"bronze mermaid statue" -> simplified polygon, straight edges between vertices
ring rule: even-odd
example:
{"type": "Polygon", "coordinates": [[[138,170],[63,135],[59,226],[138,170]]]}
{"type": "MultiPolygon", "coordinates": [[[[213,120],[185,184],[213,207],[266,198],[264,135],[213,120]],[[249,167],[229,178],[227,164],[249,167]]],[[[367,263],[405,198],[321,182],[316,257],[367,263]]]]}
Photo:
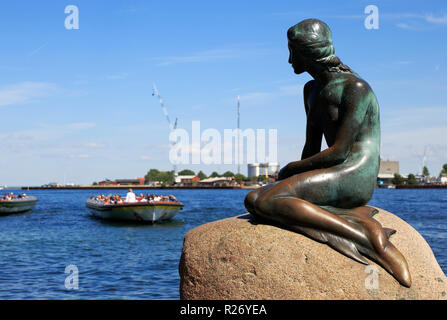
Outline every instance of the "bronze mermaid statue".
{"type": "Polygon", "coordinates": [[[289,163],[279,171],[277,182],[252,191],[247,194],[244,203],[248,211],[256,217],[260,217],[282,225],[328,245],[358,262],[368,264],[367,257],[381,265],[385,269],[403,286],[411,287],[411,278],[407,262],[402,254],[388,239],[396,230],[384,228],[373,217],[377,210],[366,205],[371,199],[376,183],[380,162],[380,126],[378,102],[375,95],[367,82],[345,65],[334,54],[331,31],[325,23],[316,19],[307,19],[290,28],[287,33],[289,52],[289,62],[297,75],[307,71],[314,79],[305,84],[303,91],[305,112],[307,116],[306,139],[300,160],[289,163]],[[321,151],[321,144],[323,135],[329,148],[321,151]]]}

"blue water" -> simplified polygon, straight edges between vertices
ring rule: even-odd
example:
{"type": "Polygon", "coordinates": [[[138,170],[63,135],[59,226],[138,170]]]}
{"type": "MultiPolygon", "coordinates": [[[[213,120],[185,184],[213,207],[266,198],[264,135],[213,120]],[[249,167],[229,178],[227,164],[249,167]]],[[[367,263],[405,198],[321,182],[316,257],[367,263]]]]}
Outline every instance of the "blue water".
{"type": "MultiPolygon", "coordinates": [[[[159,194],[173,194],[186,205],[171,222],[155,225],[139,225],[107,222],[92,218],[84,206],[92,191],[76,190],[32,191],[27,194],[38,196],[39,202],[32,212],[0,217],[0,299],[179,299],[179,284],[178,265],[184,236],[190,229],[208,222],[244,213],[243,200],[247,190],[162,190],[159,194]],[[79,272],[79,290],[66,290],[65,280],[71,273],[65,273],[65,267],[75,265],[79,272]]],[[[377,189],[370,204],[397,214],[420,232],[431,246],[443,270],[447,272],[447,190],[401,190],[377,189]]]]}

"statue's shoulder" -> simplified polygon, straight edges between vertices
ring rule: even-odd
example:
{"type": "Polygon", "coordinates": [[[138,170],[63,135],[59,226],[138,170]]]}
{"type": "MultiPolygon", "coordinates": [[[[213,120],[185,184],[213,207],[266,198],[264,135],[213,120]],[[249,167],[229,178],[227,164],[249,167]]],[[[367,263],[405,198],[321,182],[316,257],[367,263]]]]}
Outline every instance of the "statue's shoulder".
{"type": "Polygon", "coordinates": [[[368,82],[361,78],[359,75],[355,74],[352,74],[348,75],[345,82],[344,83],[344,93],[352,93],[352,91],[356,92],[358,94],[367,94],[372,93],[372,89],[368,82]]]}

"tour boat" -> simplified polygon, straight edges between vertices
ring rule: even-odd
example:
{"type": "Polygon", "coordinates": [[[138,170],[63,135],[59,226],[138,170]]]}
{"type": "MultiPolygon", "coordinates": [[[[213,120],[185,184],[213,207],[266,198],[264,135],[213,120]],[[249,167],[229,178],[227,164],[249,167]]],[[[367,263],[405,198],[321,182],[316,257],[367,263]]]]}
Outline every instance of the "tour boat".
{"type": "Polygon", "coordinates": [[[169,220],[175,216],[179,210],[183,208],[183,203],[176,201],[137,202],[125,202],[117,204],[106,204],[102,201],[98,200],[90,199],[86,202],[86,207],[90,210],[93,216],[109,220],[115,220],[145,222],[149,222],[153,223],[159,221],[169,220]]]}
{"type": "Polygon", "coordinates": [[[35,206],[37,202],[37,198],[33,196],[28,196],[24,198],[17,198],[10,200],[4,200],[0,199],[0,215],[10,214],[15,213],[20,213],[25,212],[30,210],[35,206]]]}

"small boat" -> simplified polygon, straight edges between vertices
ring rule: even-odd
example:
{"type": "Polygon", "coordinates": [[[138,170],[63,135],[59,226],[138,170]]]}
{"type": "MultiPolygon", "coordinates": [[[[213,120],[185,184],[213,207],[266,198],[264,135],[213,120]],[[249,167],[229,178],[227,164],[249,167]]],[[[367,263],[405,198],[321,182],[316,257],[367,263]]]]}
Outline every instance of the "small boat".
{"type": "Polygon", "coordinates": [[[36,205],[37,201],[38,201],[36,197],[32,196],[28,196],[24,198],[17,198],[10,200],[4,200],[0,199],[0,215],[4,215],[8,214],[19,213],[25,212],[30,210],[36,205]]]}
{"type": "Polygon", "coordinates": [[[108,220],[125,221],[149,222],[153,223],[159,221],[169,220],[175,216],[179,210],[183,208],[183,203],[176,201],[137,202],[125,202],[117,204],[105,204],[102,200],[88,199],[85,206],[90,210],[93,216],[108,220]]]}

